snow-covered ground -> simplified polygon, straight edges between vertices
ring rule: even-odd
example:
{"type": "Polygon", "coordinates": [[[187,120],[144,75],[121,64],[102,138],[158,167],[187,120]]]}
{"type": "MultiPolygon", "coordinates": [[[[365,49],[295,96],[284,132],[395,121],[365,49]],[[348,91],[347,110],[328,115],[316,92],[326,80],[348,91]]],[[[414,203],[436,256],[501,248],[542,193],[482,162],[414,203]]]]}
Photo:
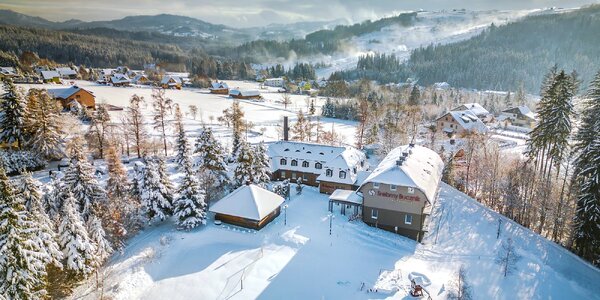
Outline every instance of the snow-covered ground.
{"type": "MultiPolygon", "coordinates": [[[[473,299],[600,299],[600,271],[547,240],[485,208],[463,194],[443,184],[439,199],[434,208],[431,230],[422,244],[394,234],[370,227],[359,221],[350,221],[339,213],[339,207],[334,207],[334,217],[330,236],[326,195],[319,194],[315,188],[305,188],[302,195],[294,195],[288,203],[287,211],[260,231],[249,230],[227,225],[216,226],[210,219],[207,225],[190,232],[178,232],[171,221],[147,229],[131,240],[123,252],[114,256],[103,271],[104,283],[103,296],[119,299],[408,299],[409,277],[419,276],[429,284],[425,287],[434,299],[445,299],[449,285],[461,264],[466,267],[468,281],[473,288],[473,299]],[[514,239],[517,253],[522,256],[515,273],[503,278],[500,267],[494,261],[502,240],[509,238],[514,239]],[[499,218],[503,220],[500,239],[496,239],[499,218]],[[382,288],[391,289],[391,293],[383,292],[382,288]],[[378,293],[368,291],[378,287],[378,293]]],[[[72,298],[95,299],[100,294],[92,288],[94,279],[89,284],[78,288],[72,298]]]]}
{"type": "MultiPolygon", "coordinates": [[[[241,100],[241,106],[245,114],[245,119],[253,123],[255,127],[248,133],[248,141],[253,142],[277,140],[281,138],[283,116],[289,116],[290,126],[296,119],[296,114],[299,109],[307,113],[311,99],[314,99],[318,115],[325,99],[321,97],[310,98],[303,95],[290,95],[292,103],[285,108],[281,102],[282,94],[276,92],[275,88],[259,90],[265,101],[241,100]]],[[[223,111],[231,106],[233,99],[225,95],[210,94],[207,89],[185,88],[181,90],[166,90],[166,96],[172,99],[174,103],[179,104],[184,113],[188,113],[190,104],[198,107],[198,115],[195,121],[190,115],[186,116],[185,124],[189,137],[195,137],[203,122],[213,126],[224,134],[230,134],[226,127],[218,125],[217,118],[221,116],[223,111]]],[[[145,114],[150,133],[156,132],[151,128],[152,101],[151,97],[152,89],[146,86],[134,87],[117,87],[102,85],[87,81],[75,81],[75,84],[82,88],[92,91],[95,95],[97,104],[104,103],[126,108],[132,95],[136,94],[146,99],[145,114]]],[[[321,118],[323,129],[328,131],[333,130],[337,133],[342,135],[346,144],[353,145],[354,141],[356,122],[326,118],[321,118]]],[[[258,82],[232,81],[226,81],[231,88],[252,89],[259,89],[258,82]]],[[[58,88],[67,86],[51,84],[39,85],[26,85],[20,85],[26,88],[58,88]]],[[[122,112],[111,112],[112,122],[119,123],[122,112]]],[[[224,143],[230,143],[225,138],[224,143]]]]}

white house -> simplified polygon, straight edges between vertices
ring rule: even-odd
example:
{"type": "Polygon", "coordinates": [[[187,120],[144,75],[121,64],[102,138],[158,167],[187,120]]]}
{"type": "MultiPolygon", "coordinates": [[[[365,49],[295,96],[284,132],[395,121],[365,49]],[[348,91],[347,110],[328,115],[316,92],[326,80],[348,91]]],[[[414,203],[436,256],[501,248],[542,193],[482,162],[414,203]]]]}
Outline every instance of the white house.
{"type": "Polygon", "coordinates": [[[77,77],[77,72],[74,70],[70,68],[66,67],[59,67],[61,68],[56,68],[56,70],[59,74],[62,79],[76,79],[77,77]]]}
{"type": "Polygon", "coordinates": [[[284,87],[285,81],[283,78],[267,78],[269,79],[265,79],[264,84],[265,86],[276,87],[284,87]]]}

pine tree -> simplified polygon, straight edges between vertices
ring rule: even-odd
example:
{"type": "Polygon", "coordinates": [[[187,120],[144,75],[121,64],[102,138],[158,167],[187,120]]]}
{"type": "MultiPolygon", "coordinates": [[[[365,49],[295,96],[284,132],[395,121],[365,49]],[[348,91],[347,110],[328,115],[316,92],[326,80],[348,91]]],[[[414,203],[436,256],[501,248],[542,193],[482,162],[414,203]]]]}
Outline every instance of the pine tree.
{"type": "Polygon", "coordinates": [[[183,163],[186,158],[190,155],[190,147],[185,133],[185,129],[183,123],[183,116],[181,111],[179,105],[177,105],[175,115],[175,130],[177,133],[177,138],[176,143],[177,151],[176,160],[177,164],[180,168],[184,168],[183,163]]]}
{"type": "Polygon", "coordinates": [[[77,276],[82,275],[86,275],[90,273],[94,270],[94,257],[97,250],[95,245],[89,236],[83,220],[77,210],[77,201],[70,192],[67,194],[63,207],[59,229],[59,244],[62,250],[65,261],[64,265],[65,269],[73,273],[77,276]]]}
{"type": "Polygon", "coordinates": [[[177,224],[180,229],[187,230],[193,229],[201,224],[205,224],[206,214],[205,192],[201,188],[192,168],[191,159],[187,155],[183,162],[183,170],[184,176],[178,190],[178,196],[175,201],[175,205],[174,215],[177,219],[177,224]]]}
{"type": "Polygon", "coordinates": [[[419,87],[415,84],[412,89],[410,95],[408,103],[410,105],[415,105],[415,106],[420,104],[420,96],[421,98],[419,87]]]}
{"type": "Polygon", "coordinates": [[[51,179],[50,183],[46,186],[43,198],[43,206],[45,211],[48,215],[51,220],[57,220],[58,217],[61,211],[65,196],[64,183],[62,179],[64,175],[62,172],[53,172],[50,177],[51,179]]]}
{"type": "Polygon", "coordinates": [[[590,261],[597,266],[600,266],[600,147],[600,104],[600,72],[598,72],[591,83],[587,94],[588,98],[584,104],[584,109],[580,127],[574,138],[575,142],[573,149],[575,158],[574,163],[575,171],[573,175],[574,186],[578,187],[576,214],[574,218],[574,242],[573,249],[580,256],[590,261]]]}
{"type": "Polygon", "coordinates": [[[24,129],[26,110],[26,105],[21,91],[13,84],[11,80],[4,80],[4,91],[5,91],[0,100],[0,141],[9,144],[16,143],[16,148],[21,149],[24,143],[25,127],[24,129]]]}
{"type": "Polygon", "coordinates": [[[235,182],[237,186],[242,186],[248,182],[253,183],[253,176],[254,154],[252,149],[248,143],[243,142],[240,146],[238,155],[237,160],[237,165],[234,171],[235,182]]]}
{"type": "Polygon", "coordinates": [[[25,206],[30,215],[32,220],[35,222],[38,229],[38,239],[41,243],[40,248],[44,250],[47,254],[48,259],[47,263],[51,263],[57,266],[62,266],[60,262],[62,258],[62,254],[58,245],[55,229],[55,224],[49,217],[44,208],[43,200],[40,188],[40,182],[34,179],[29,172],[26,172],[20,180],[16,190],[18,196],[25,206]]]}
{"type": "Polygon", "coordinates": [[[316,111],[314,99],[312,100],[311,100],[309,108],[309,113],[310,115],[314,115],[316,111]]]}
{"type": "Polygon", "coordinates": [[[46,274],[46,265],[51,259],[45,250],[39,246],[43,244],[40,240],[38,225],[31,217],[20,199],[16,196],[14,190],[5,174],[4,170],[0,168],[0,284],[0,294],[9,299],[34,299],[41,298],[45,295],[44,282],[46,274]]]}
{"type": "Polygon", "coordinates": [[[454,186],[455,182],[454,177],[454,155],[450,152],[447,162],[444,167],[442,174],[442,181],[448,184],[449,185],[454,186]]]}
{"type": "Polygon", "coordinates": [[[141,203],[146,215],[149,220],[159,219],[162,221],[171,215],[173,206],[173,192],[172,185],[166,176],[166,173],[164,169],[164,162],[161,163],[161,159],[155,158],[157,159],[146,159],[146,167],[143,173],[144,175],[141,193],[141,203]]]}
{"type": "Polygon", "coordinates": [[[159,130],[159,132],[163,141],[164,155],[167,156],[167,119],[166,119],[169,112],[172,108],[172,100],[166,97],[164,90],[160,89],[155,89],[152,94],[153,102],[152,104],[154,109],[153,116],[154,125],[154,129],[159,130]]]}
{"type": "Polygon", "coordinates": [[[299,110],[297,114],[297,118],[296,123],[292,126],[291,131],[293,135],[293,139],[296,140],[301,141],[305,141],[307,140],[307,136],[309,136],[306,131],[308,121],[305,117],[302,111],[303,110],[299,110]]]}
{"type": "Polygon", "coordinates": [[[74,197],[78,206],[78,210],[82,215],[84,221],[87,221],[90,215],[94,213],[94,209],[106,201],[106,193],[99,183],[95,176],[95,170],[88,160],[78,140],[73,143],[70,165],[65,173],[64,182],[64,186],[74,197]]]}
{"type": "Polygon", "coordinates": [[[253,171],[253,182],[258,185],[265,187],[266,183],[270,182],[271,174],[271,169],[266,147],[262,141],[254,148],[253,167],[252,165],[253,171]]]}
{"type": "Polygon", "coordinates": [[[223,182],[227,180],[227,166],[225,160],[225,152],[221,145],[215,138],[212,132],[211,128],[204,127],[196,141],[194,153],[197,155],[196,165],[199,167],[198,171],[202,179],[201,182],[206,193],[206,202],[210,201],[213,195],[217,194],[216,190],[222,186],[223,182]]]}
{"type": "Polygon", "coordinates": [[[32,151],[41,155],[47,159],[57,159],[64,156],[64,148],[63,150],[64,140],[63,138],[64,134],[60,121],[59,112],[55,100],[50,97],[44,90],[29,97],[37,99],[34,103],[28,102],[29,107],[27,111],[30,120],[26,122],[31,136],[28,144],[32,151]]]}
{"type": "Polygon", "coordinates": [[[90,240],[94,243],[95,249],[93,260],[93,266],[97,267],[101,266],[104,261],[109,257],[113,250],[108,240],[100,219],[95,216],[91,216],[87,223],[88,237],[89,235],[90,240]]]}

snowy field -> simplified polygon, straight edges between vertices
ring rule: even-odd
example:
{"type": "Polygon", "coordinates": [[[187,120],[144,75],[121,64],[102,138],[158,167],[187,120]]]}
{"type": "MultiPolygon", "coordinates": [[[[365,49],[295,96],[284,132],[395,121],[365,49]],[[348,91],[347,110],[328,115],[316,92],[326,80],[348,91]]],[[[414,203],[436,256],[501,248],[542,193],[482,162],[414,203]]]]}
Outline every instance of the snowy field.
{"type": "MultiPolygon", "coordinates": [[[[327,196],[319,193],[313,188],[306,187],[302,195],[293,195],[286,211],[259,232],[232,226],[208,224],[190,232],[176,231],[172,221],[148,228],[130,241],[123,253],[114,255],[101,275],[104,279],[103,295],[117,299],[394,299],[413,299],[408,294],[410,284],[409,277],[419,276],[429,284],[425,287],[433,299],[446,299],[449,284],[461,264],[467,268],[467,279],[473,288],[473,299],[600,299],[600,271],[543,238],[483,207],[470,198],[443,184],[439,200],[434,208],[434,222],[422,245],[406,238],[367,226],[360,221],[350,221],[339,213],[339,207],[335,207],[331,235],[329,235],[329,219],[327,209],[327,196]],[[522,256],[515,273],[503,278],[500,267],[494,261],[502,240],[511,237],[515,242],[517,253],[522,256]],[[498,219],[503,219],[500,239],[496,239],[498,219]],[[378,292],[368,291],[376,287],[378,292]]],[[[96,299],[100,294],[92,288],[94,279],[89,284],[78,288],[72,299],[96,299]]]]}
{"type": "MultiPolygon", "coordinates": [[[[321,97],[310,98],[303,95],[290,95],[292,103],[285,108],[281,102],[282,94],[271,88],[260,90],[265,101],[240,100],[247,121],[253,122],[254,126],[248,134],[248,141],[253,142],[277,140],[281,138],[283,116],[289,116],[290,126],[296,119],[297,110],[302,110],[306,115],[311,99],[315,99],[316,114],[320,114],[320,108],[326,100],[321,97]]],[[[231,106],[233,99],[225,95],[210,94],[207,89],[185,88],[181,90],[166,90],[166,96],[172,99],[174,103],[179,104],[184,114],[188,114],[190,105],[198,106],[198,114],[195,121],[190,115],[186,115],[185,126],[189,137],[195,138],[203,123],[214,126],[216,133],[220,135],[226,145],[230,142],[228,138],[232,130],[218,124],[217,118],[221,116],[223,111],[231,106]]],[[[145,98],[146,104],[144,108],[150,134],[154,132],[151,125],[152,101],[151,97],[152,89],[146,86],[130,87],[116,87],[101,85],[87,81],[75,81],[75,84],[94,93],[97,104],[104,103],[126,108],[132,95],[136,94],[145,98]]],[[[333,130],[344,137],[345,144],[353,145],[354,141],[356,122],[325,118],[321,118],[323,129],[328,131],[333,130]]],[[[230,88],[255,89],[259,87],[257,82],[231,81],[226,81],[230,88]]],[[[52,84],[38,85],[26,85],[19,85],[25,88],[65,88],[69,85],[56,85],[52,84]]],[[[115,111],[111,112],[112,121],[118,123],[122,112],[115,111]]],[[[174,131],[170,134],[173,138],[174,131]]]]}

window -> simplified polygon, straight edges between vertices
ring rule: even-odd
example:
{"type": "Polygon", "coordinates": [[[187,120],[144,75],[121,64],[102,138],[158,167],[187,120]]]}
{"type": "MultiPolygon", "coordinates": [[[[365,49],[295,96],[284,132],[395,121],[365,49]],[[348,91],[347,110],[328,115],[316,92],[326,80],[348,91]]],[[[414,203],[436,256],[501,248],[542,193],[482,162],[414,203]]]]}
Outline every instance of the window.
{"type": "Polygon", "coordinates": [[[280,161],[280,165],[286,165],[287,163],[286,159],[281,159],[280,161]]]}
{"type": "Polygon", "coordinates": [[[374,209],[370,212],[372,213],[371,216],[372,219],[377,219],[378,217],[378,210],[374,209]]]}
{"type": "Polygon", "coordinates": [[[292,160],[291,162],[291,166],[297,166],[298,165],[298,161],[296,160],[292,160]]]}
{"type": "Polygon", "coordinates": [[[302,163],[302,167],[307,168],[309,167],[309,162],[307,161],[303,161],[302,163]]]}
{"type": "Polygon", "coordinates": [[[297,177],[296,173],[294,172],[291,173],[291,178],[294,179],[298,178],[297,177]]]}
{"type": "Polygon", "coordinates": [[[353,169],[353,173],[356,174],[357,173],[357,169],[355,166],[353,169]]]}
{"type": "Polygon", "coordinates": [[[379,189],[380,185],[378,182],[373,182],[373,188],[378,189],[379,189]]]}
{"type": "Polygon", "coordinates": [[[410,187],[408,187],[408,193],[410,194],[414,194],[414,188],[410,187]]]}
{"type": "Polygon", "coordinates": [[[332,175],[333,171],[331,169],[327,169],[326,172],[326,176],[328,177],[332,177],[332,175]]]}
{"type": "Polygon", "coordinates": [[[365,162],[363,161],[365,160],[361,161],[361,164],[360,162],[361,167],[364,167],[365,162]]]}
{"type": "Polygon", "coordinates": [[[412,215],[407,215],[409,214],[405,215],[405,224],[410,224],[408,225],[412,224],[412,215]]]}
{"type": "Polygon", "coordinates": [[[395,185],[390,185],[390,190],[392,191],[396,191],[397,190],[397,186],[395,185]]]}
{"type": "Polygon", "coordinates": [[[281,171],[280,175],[281,173],[281,178],[285,178],[286,176],[286,175],[285,171],[281,171]]]}
{"type": "Polygon", "coordinates": [[[322,164],[320,163],[315,163],[315,168],[318,169],[322,169],[322,164]]]}
{"type": "Polygon", "coordinates": [[[340,171],[339,174],[339,178],[344,179],[346,178],[346,172],[344,171],[340,171]]]}
{"type": "Polygon", "coordinates": [[[284,152],[289,151],[290,151],[287,147],[284,151],[284,152]]]}

